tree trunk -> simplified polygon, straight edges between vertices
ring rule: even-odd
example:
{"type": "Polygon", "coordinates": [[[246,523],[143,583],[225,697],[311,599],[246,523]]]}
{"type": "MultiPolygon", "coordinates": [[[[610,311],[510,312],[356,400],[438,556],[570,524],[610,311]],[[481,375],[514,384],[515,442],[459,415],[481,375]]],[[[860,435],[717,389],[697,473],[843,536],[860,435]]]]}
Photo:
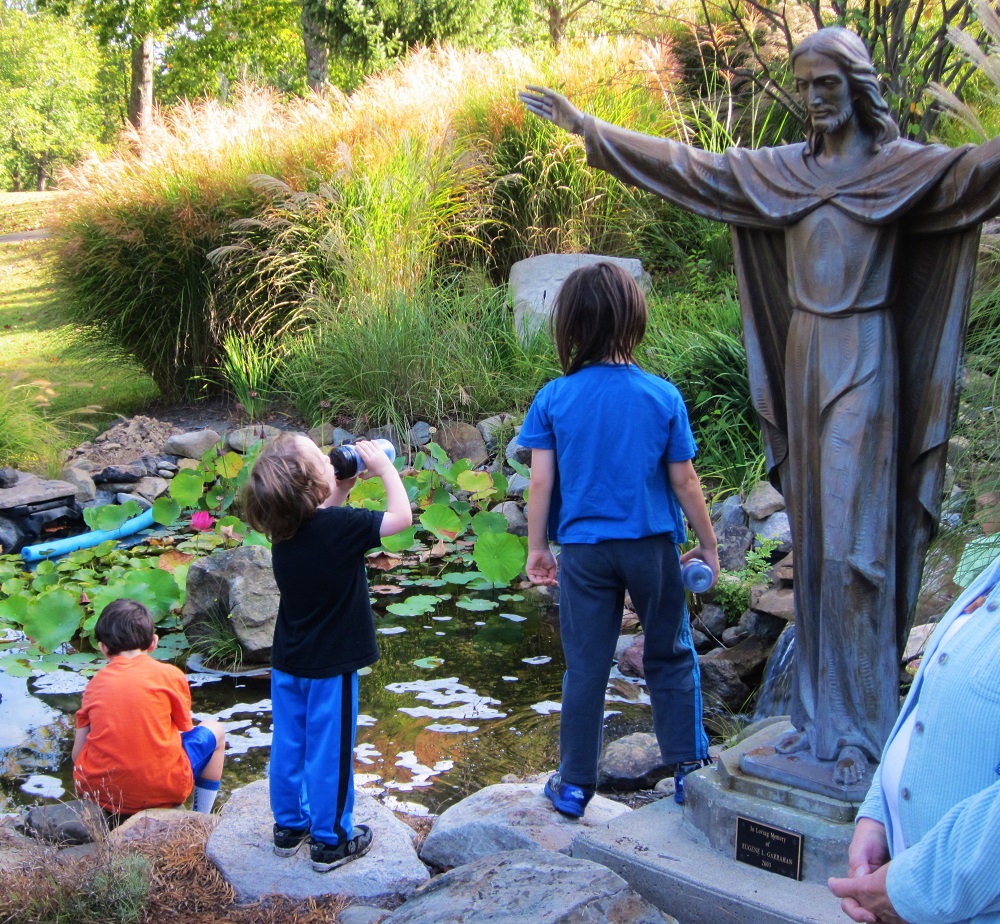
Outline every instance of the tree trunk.
{"type": "Polygon", "coordinates": [[[303,8],[301,19],[303,30],[303,39],[307,65],[307,80],[310,90],[321,91],[327,86],[329,78],[328,60],[329,50],[319,30],[307,4],[303,8]]]}
{"type": "Polygon", "coordinates": [[[21,174],[19,166],[15,165],[12,172],[12,186],[14,192],[20,192],[22,187],[21,184],[21,174]]]}
{"type": "Polygon", "coordinates": [[[131,60],[131,89],[128,113],[128,118],[131,124],[138,129],[147,125],[152,116],[154,45],[152,35],[147,35],[132,47],[131,60]]]}
{"type": "Polygon", "coordinates": [[[37,182],[37,192],[45,192],[47,176],[46,166],[47,162],[47,157],[43,154],[38,161],[37,182]]]}

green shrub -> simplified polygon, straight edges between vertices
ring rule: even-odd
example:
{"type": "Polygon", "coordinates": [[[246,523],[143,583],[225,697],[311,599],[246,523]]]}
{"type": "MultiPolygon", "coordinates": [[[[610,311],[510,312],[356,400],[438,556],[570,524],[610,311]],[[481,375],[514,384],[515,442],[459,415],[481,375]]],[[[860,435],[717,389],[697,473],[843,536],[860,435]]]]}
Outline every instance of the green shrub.
{"type": "Polygon", "coordinates": [[[767,573],[771,566],[771,557],[778,544],[774,539],[760,540],[760,545],[747,553],[745,566],[737,572],[721,571],[716,585],[711,591],[711,598],[724,608],[728,625],[735,625],[750,606],[752,588],[765,582],[767,573]]]}
{"type": "Polygon", "coordinates": [[[696,464],[700,476],[714,494],[744,493],[763,476],[765,467],[759,421],[751,399],[739,306],[735,295],[735,280],[731,274],[712,275],[706,261],[692,260],[687,272],[671,291],[650,300],[650,324],[642,349],[646,366],[674,383],[684,397],[700,452],[696,464]]]}

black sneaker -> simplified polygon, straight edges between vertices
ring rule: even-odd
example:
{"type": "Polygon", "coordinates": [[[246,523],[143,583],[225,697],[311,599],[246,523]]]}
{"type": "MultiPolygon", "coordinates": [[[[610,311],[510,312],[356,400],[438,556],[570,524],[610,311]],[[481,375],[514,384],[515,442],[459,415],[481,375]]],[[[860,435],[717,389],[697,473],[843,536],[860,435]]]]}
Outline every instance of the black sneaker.
{"type": "Polygon", "coordinates": [[[345,842],[335,846],[313,839],[310,848],[310,853],[313,869],[318,872],[326,872],[343,865],[362,856],[368,852],[372,844],[373,836],[369,827],[365,825],[357,825],[353,827],[352,837],[345,842]]]}
{"type": "Polygon", "coordinates": [[[309,829],[296,829],[283,827],[275,823],[273,829],[274,853],[280,857],[292,857],[309,837],[309,829]]]}

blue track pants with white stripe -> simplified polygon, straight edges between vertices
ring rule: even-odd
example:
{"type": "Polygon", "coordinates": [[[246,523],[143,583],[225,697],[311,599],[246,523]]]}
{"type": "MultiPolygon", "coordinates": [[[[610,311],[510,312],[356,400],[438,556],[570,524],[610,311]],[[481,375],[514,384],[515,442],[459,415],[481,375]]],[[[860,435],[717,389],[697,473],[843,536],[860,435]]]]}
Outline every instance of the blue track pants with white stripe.
{"type": "Polygon", "coordinates": [[[300,678],[272,668],[271,681],[273,727],[269,777],[271,806],[275,821],[279,826],[296,829],[310,828],[314,839],[335,846],[352,836],[354,802],[353,760],[358,706],[358,676],[356,672],[320,679],[300,678]]]}
{"type": "Polygon", "coordinates": [[[627,588],[644,631],[644,668],[653,710],[653,725],[665,765],[707,757],[708,741],[702,725],[702,701],[698,663],[692,641],[676,545],[665,534],[633,540],[609,540],[593,544],[563,544],[559,562],[559,622],[566,663],[560,729],[561,773],[564,781],[589,788],[596,784],[603,733],[605,693],[620,632],[625,592],[627,588]]]}

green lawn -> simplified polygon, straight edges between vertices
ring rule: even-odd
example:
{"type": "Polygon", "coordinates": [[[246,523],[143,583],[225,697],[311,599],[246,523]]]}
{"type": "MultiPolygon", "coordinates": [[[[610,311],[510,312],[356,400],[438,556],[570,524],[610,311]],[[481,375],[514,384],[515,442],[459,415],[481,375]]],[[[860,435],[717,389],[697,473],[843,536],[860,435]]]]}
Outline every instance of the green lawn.
{"type": "MultiPolygon", "coordinates": [[[[152,380],[138,369],[102,364],[86,356],[75,356],[67,350],[73,342],[74,330],[60,314],[58,296],[52,284],[52,246],[43,239],[18,242],[0,242],[0,373],[11,382],[31,394],[46,416],[59,421],[69,443],[86,436],[92,426],[104,430],[119,414],[128,415],[136,412],[158,394],[152,380]]],[[[0,198],[0,234],[44,228],[64,193],[1,193],[0,198]]]]}

